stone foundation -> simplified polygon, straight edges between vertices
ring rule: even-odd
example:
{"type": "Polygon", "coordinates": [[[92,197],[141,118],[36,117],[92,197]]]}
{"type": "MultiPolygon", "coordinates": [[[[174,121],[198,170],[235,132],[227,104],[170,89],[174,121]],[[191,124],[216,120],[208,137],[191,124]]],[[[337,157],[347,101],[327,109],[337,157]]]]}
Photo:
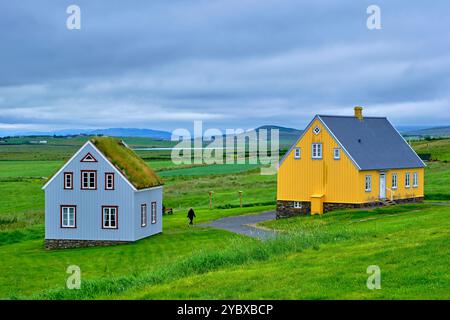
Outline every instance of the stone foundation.
{"type": "MultiPolygon", "coordinates": [[[[299,215],[311,214],[311,202],[307,201],[300,202],[301,204],[301,209],[294,208],[294,201],[289,201],[277,200],[277,211],[276,215],[277,219],[282,218],[286,218],[299,215]]],[[[358,204],[346,203],[331,203],[325,202],[323,203],[324,209],[324,213],[336,210],[343,209],[350,209],[371,208],[380,207],[386,204],[380,201],[376,201],[374,202],[362,203],[358,204]]],[[[424,198],[422,197],[416,197],[414,198],[398,199],[394,199],[395,204],[401,204],[419,202],[423,202],[424,198]]]]}
{"type": "Polygon", "coordinates": [[[354,204],[348,203],[324,203],[324,213],[336,210],[349,209],[370,208],[379,207],[385,205],[381,202],[371,202],[369,203],[354,204]]]}
{"type": "Polygon", "coordinates": [[[59,249],[74,248],[82,247],[105,246],[115,245],[122,244],[131,243],[128,241],[121,241],[99,240],[84,240],[62,239],[45,239],[45,250],[59,249]]]}
{"type": "Polygon", "coordinates": [[[277,200],[277,208],[276,217],[277,219],[282,218],[286,218],[299,215],[305,215],[311,212],[311,202],[307,202],[307,201],[300,202],[301,208],[294,208],[294,202],[292,201],[283,201],[279,200],[278,202],[277,200]]]}

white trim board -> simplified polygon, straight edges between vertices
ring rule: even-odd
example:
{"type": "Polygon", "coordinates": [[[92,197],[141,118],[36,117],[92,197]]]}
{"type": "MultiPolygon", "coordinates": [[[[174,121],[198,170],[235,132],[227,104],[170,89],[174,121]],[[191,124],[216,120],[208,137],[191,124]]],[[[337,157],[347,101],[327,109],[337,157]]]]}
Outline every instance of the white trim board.
{"type": "Polygon", "coordinates": [[[86,141],[74,155],[58,170],[52,177],[49,181],[47,181],[41,189],[44,190],[56,177],[57,176],[66,168],[68,164],[72,162],[85,147],[89,142],[90,141],[86,141]]]}
{"type": "Polygon", "coordinates": [[[163,186],[161,185],[153,187],[151,187],[142,189],[138,189],[134,191],[136,192],[141,192],[148,191],[150,190],[163,188],[163,186]]]}

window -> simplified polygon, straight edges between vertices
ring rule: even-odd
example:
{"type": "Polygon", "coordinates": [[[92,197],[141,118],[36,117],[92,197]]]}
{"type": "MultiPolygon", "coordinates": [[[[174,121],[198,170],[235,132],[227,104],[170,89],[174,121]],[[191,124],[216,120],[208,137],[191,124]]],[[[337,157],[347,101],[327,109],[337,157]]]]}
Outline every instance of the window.
{"type": "Polygon", "coordinates": [[[418,173],[416,172],[414,172],[413,177],[413,187],[416,187],[414,188],[418,187],[418,173]]]}
{"type": "Polygon", "coordinates": [[[405,175],[405,187],[408,188],[410,187],[410,174],[408,171],[405,175]]]}
{"type": "Polygon", "coordinates": [[[365,190],[366,192],[370,192],[372,189],[372,176],[370,175],[366,175],[365,180],[365,190]]]}
{"type": "Polygon", "coordinates": [[[92,170],[82,170],[81,173],[81,189],[93,190],[97,189],[97,172],[92,170]]]}
{"type": "Polygon", "coordinates": [[[157,222],[157,206],[156,202],[152,202],[151,205],[151,223],[154,224],[157,222]]]}
{"type": "Polygon", "coordinates": [[[87,153],[81,160],[80,162],[97,162],[97,160],[93,157],[91,153],[87,153]]]}
{"type": "Polygon", "coordinates": [[[314,134],[318,135],[321,131],[320,127],[318,126],[316,126],[313,130],[314,134]]]}
{"type": "Polygon", "coordinates": [[[397,173],[393,173],[392,176],[392,189],[397,189],[398,185],[398,177],[397,173]]]}
{"type": "Polygon", "coordinates": [[[76,206],[70,205],[63,205],[60,207],[61,221],[61,228],[76,228],[76,206]]]}
{"type": "Polygon", "coordinates": [[[294,201],[294,208],[297,209],[301,209],[302,207],[301,202],[297,201],[294,201]]]}
{"type": "Polygon", "coordinates": [[[301,149],[299,148],[295,148],[294,158],[296,159],[300,159],[301,157],[301,149]]]}
{"type": "Polygon", "coordinates": [[[339,160],[340,158],[340,153],[341,149],[339,148],[334,148],[334,158],[335,160],[339,160]]]}
{"type": "Polygon", "coordinates": [[[147,205],[145,204],[141,204],[141,227],[143,227],[147,226],[147,205]]]}
{"type": "Polygon", "coordinates": [[[71,172],[65,172],[64,175],[64,189],[73,189],[73,173],[71,172]]]}
{"type": "Polygon", "coordinates": [[[322,144],[320,143],[313,143],[312,146],[312,159],[322,159],[322,144]]]}
{"type": "Polygon", "coordinates": [[[118,207],[116,206],[102,206],[102,222],[103,220],[102,227],[105,229],[117,229],[118,227],[118,207]]]}
{"type": "Polygon", "coordinates": [[[115,186],[114,183],[114,173],[105,173],[105,190],[114,190],[115,186]]]}

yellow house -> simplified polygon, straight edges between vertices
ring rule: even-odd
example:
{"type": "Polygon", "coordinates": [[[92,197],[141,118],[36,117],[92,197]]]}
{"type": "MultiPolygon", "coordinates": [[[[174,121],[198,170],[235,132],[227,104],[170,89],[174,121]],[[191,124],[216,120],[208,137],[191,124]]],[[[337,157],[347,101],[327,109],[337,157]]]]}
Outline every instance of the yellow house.
{"type": "Polygon", "coordinates": [[[278,169],[277,192],[277,217],[286,217],[304,213],[319,214],[339,208],[356,208],[424,200],[424,163],[388,120],[384,117],[363,117],[362,107],[355,107],[355,116],[336,116],[316,115],[306,128],[302,135],[281,160],[278,169]]]}

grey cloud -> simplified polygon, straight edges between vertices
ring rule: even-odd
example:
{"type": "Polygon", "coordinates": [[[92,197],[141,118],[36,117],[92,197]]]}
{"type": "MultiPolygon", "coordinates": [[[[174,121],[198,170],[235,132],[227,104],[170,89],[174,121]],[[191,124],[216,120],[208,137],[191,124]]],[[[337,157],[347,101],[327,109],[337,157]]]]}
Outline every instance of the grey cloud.
{"type": "Polygon", "coordinates": [[[167,129],[191,125],[194,119],[205,120],[209,126],[249,128],[268,123],[302,128],[314,113],[350,113],[353,105],[364,104],[368,114],[386,114],[396,123],[437,125],[450,123],[448,108],[450,79],[449,22],[446,16],[450,7],[447,1],[435,1],[432,6],[424,2],[403,3],[384,0],[376,2],[382,9],[382,31],[369,31],[366,27],[366,9],[370,1],[347,1],[245,0],[139,1],[116,2],[76,0],[82,11],[82,31],[68,31],[65,27],[66,7],[74,1],[28,1],[0,3],[0,38],[2,45],[0,52],[0,129],[14,126],[40,129],[44,128],[103,127],[118,125],[167,129]]]}

